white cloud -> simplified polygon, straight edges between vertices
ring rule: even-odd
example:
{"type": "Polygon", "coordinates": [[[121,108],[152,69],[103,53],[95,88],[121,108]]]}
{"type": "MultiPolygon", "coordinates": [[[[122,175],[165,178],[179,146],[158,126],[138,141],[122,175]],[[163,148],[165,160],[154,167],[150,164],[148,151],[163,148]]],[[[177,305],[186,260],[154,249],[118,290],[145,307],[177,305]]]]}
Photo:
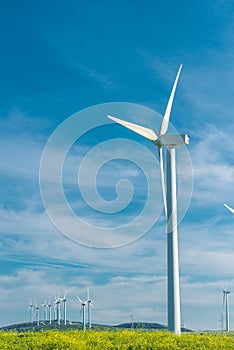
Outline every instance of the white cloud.
{"type": "Polygon", "coordinates": [[[205,206],[221,204],[225,201],[229,200],[232,195],[232,188],[234,188],[234,157],[231,146],[231,142],[233,131],[231,126],[229,129],[222,129],[209,125],[208,124],[199,136],[198,142],[193,146],[190,154],[192,159],[194,172],[194,188],[193,199],[196,200],[201,204],[205,206]]]}

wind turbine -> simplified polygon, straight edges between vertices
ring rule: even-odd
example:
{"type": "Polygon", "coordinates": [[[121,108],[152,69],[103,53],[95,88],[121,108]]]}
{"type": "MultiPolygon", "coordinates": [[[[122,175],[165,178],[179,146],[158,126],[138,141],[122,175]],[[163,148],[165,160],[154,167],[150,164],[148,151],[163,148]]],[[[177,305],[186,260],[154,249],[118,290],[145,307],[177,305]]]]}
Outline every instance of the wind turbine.
{"type": "Polygon", "coordinates": [[[66,305],[67,301],[66,296],[67,291],[65,291],[64,296],[61,300],[63,302],[63,306],[64,318],[63,316],[64,320],[64,325],[68,324],[67,323],[67,317],[66,312],[67,314],[66,305]]]}
{"type": "Polygon", "coordinates": [[[54,303],[54,321],[57,321],[58,317],[58,313],[57,302],[57,298],[55,294],[53,305],[54,303]]]}
{"type": "Polygon", "coordinates": [[[50,298],[48,303],[49,317],[49,323],[50,325],[52,321],[51,312],[51,305],[50,298]]]}
{"type": "Polygon", "coordinates": [[[168,102],[158,135],[154,131],[154,130],[121,120],[112,116],[108,116],[109,118],[118,123],[140,135],[152,141],[158,148],[160,166],[162,190],[165,212],[167,223],[167,255],[168,293],[168,329],[176,334],[180,335],[181,331],[180,298],[179,275],[178,243],[177,222],[177,207],[176,184],[176,159],[175,150],[178,145],[189,145],[189,135],[174,135],[166,134],[168,129],[171,110],[178,80],[183,65],[180,65],[168,102]],[[166,190],[165,187],[165,181],[163,159],[163,148],[166,148],[166,190]]]}
{"type": "Polygon", "coordinates": [[[234,209],[229,206],[225,203],[224,204],[224,205],[228,210],[234,214],[234,209]]]}
{"type": "Polygon", "coordinates": [[[39,308],[37,304],[37,302],[35,302],[35,307],[34,308],[36,316],[37,322],[37,326],[39,326],[39,308]]]}
{"type": "Polygon", "coordinates": [[[57,299],[57,313],[58,319],[57,320],[59,326],[61,322],[61,299],[59,296],[57,299]]]}
{"type": "Polygon", "coordinates": [[[226,331],[229,332],[229,309],[228,296],[230,293],[230,291],[223,290],[223,307],[225,303],[225,311],[226,317],[225,315],[226,323],[226,331]]]}
{"type": "Polygon", "coordinates": [[[47,301],[45,300],[46,301],[42,304],[40,305],[43,306],[44,310],[44,321],[46,321],[48,317],[47,313],[47,309],[48,305],[47,306],[47,301]]]}
{"type": "Polygon", "coordinates": [[[55,308],[55,316],[56,314],[55,318],[57,321],[58,325],[60,325],[61,317],[61,299],[58,295],[57,299],[55,296],[55,302],[54,300],[55,308]]]}
{"type": "Polygon", "coordinates": [[[33,304],[31,300],[30,298],[30,300],[29,309],[28,309],[30,313],[30,323],[33,323],[34,319],[34,309],[33,304]]]}
{"type": "Polygon", "coordinates": [[[86,328],[85,317],[85,307],[87,303],[87,301],[82,301],[77,294],[76,297],[80,303],[81,307],[82,319],[83,326],[83,330],[87,329],[86,328]]]}
{"type": "Polygon", "coordinates": [[[92,300],[90,299],[89,288],[87,290],[87,299],[86,303],[87,301],[88,313],[88,323],[90,329],[91,327],[91,308],[94,308],[94,305],[92,304],[92,300]]]}

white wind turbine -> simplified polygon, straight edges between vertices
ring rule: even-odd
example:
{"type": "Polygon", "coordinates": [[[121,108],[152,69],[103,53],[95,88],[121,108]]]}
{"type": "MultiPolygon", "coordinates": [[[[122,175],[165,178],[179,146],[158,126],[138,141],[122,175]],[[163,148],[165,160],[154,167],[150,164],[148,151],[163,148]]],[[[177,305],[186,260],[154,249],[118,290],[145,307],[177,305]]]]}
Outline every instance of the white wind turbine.
{"type": "Polygon", "coordinates": [[[225,203],[224,204],[224,205],[230,212],[234,214],[234,209],[229,206],[225,203]]]}
{"type": "Polygon", "coordinates": [[[49,324],[53,323],[52,322],[51,309],[51,305],[52,307],[50,300],[50,298],[48,304],[49,318],[49,324]]]}
{"type": "Polygon", "coordinates": [[[44,321],[46,321],[48,317],[47,313],[47,309],[48,305],[47,304],[47,300],[44,300],[46,301],[42,304],[40,305],[43,306],[44,310],[44,321]]]}
{"type": "Polygon", "coordinates": [[[58,319],[58,313],[57,302],[57,298],[55,294],[53,305],[54,303],[54,321],[57,321],[58,319]]]}
{"type": "Polygon", "coordinates": [[[179,335],[180,335],[181,331],[180,300],[179,273],[178,244],[177,221],[176,166],[175,148],[180,145],[184,145],[189,143],[189,135],[174,135],[166,134],[168,129],[171,110],[177,84],[182,67],[182,65],[180,65],[171,93],[161,125],[158,135],[151,129],[127,122],[111,116],[107,116],[114,121],[150,140],[158,147],[160,167],[162,188],[166,219],[167,219],[167,251],[168,295],[168,329],[179,335]],[[163,158],[163,146],[166,150],[166,190],[165,188],[165,184],[163,158]]]}
{"type": "Polygon", "coordinates": [[[55,318],[57,321],[58,325],[60,325],[61,321],[61,299],[58,295],[57,299],[55,296],[55,302],[54,300],[55,308],[55,316],[56,314],[55,318]]]}
{"type": "Polygon", "coordinates": [[[33,323],[34,319],[34,309],[33,304],[31,298],[30,301],[29,305],[30,319],[30,323],[33,323]]]}
{"type": "Polygon", "coordinates": [[[88,313],[88,323],[90,329],[91,327],[91,308],[94,308],[94,304],[93,306],[92,301],[90,298],[89,287],[87,290],[87,299],[86,303],[87,301],[88,313]]]}
{"type": "Polygon", "coordinates": [[[34,306],[35,314],[36,314],[37,326],[39,326],[39,321],[40,317],[39,312],[39,308],[37,304],[37,302],[35,302],[35,308],[34,306]]]}
{"type": "Polygon", "coordinates": [[[57,313],[58,318],[57,320],[59,326],[61,323],[61,299],[59,296],[57,299],[57,313]]]}
{"type": "Polygon", "coordinates": [[[64,316],[63,314],[64,321],[64,325],[68,324],[67,323],[67,312],[66,305],[67,301],[66,297],[67,291],[65,291],[64,296],[61,300],[63,303],[63,312],[64,316]]]}
{"type": "Polygon", "coordinates": [[[230,293],[230,291],[223,290],[223,307],[225,304],[225,313],[226,327],[226,331],[229,332],[229,307],[228,296],[230,293]]]}
{"type": "Polygon", "coordinates": [[[85,315],[85,307],[87,303],[87,301],[82,301],[77,294],[76,297],[80,303],[81,307],[82,319],[83,326],[83,330],[87,329],[86,328],[85,315]]]}

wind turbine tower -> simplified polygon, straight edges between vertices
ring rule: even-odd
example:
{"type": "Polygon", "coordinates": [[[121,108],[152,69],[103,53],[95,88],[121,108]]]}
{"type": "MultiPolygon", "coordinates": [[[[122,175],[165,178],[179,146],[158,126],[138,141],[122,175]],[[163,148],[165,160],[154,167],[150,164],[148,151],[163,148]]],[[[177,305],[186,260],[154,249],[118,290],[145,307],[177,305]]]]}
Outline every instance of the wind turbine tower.
{"type": "Polygon", "coordinates": [[[48,307],[48,309],[49,313],[48,311],[49,315],[49,324],[53,323],[52,322],[51,308],[51,303],[49,298],[48,307]]]}
{"type": "Polygon", "coordinates": [[[67,291],[65,291],[64,296],[61,300],[63,303],[63,310],[64,316],[63,314],[64,321],[64,325],[68,324],[67,323],[67,312],[66,305],[67,301],[66,296],[67,291]]]}
{"type": "Polygon", "coordinates": [[[58,296],[57,303],[57,311],[58,319],[57,320],[59,326],[61,323],[61,301],[59,300],[61,300],[58,296]]]}
{"type": "Polygon", "coordinates": [[[43,306],[44,310],[44,321],[46,321],[48,317],[47,313],[47,309],[48,305],[47,306],[47,301],[45,300],[46,301],[42,304],[40,305],[43,306]]]}
{"type": "Polygon", "coordinates": [[[30,300],[29,308],[30,316],[30,323],[33,323],[34,319],[34,309],[32,301],[30,300]]]}
{"type": "Polygon", "coordinates": [[[39,312],[39,308],[37,304],[37,301],[35,304],[35,308],[34,306],[37,321],[37,326],[39,326],[39,321],[40,317],[39,312]]]}
{"type": "Polygon", "coordinates": [[[56,295],[53,303],[54,305],[54,321],[57,321],[58,317],[58,313],[57,302],[57,298],[56,295]]]}
{"type": "Polygon", "coordinates": [[[177,225],[177,200],[176,177],[176,147],[182,145],[189,145],[189,135],[174,135],[166,134],[168,129],[171,110],[178,81],[182,66],[180,65],[168,102],[158,135],[154,131],[154,130],[131,123],[125,121],[111,116],[107,116],[114,121],[150,140],[158,147],[161,177],[162,190],[165,210],[165,214],[167,222],[167,275],[168,273],[167,285],[168,329],[178,335],[182,334],[181,333],[180,293],[179,278],[178,238],[177,225]],[[166,151],[166,189],[165,186],[165,182],[163,158],[163,147],[166,151]]]}
{"type": "Polygon", "coordinates": [[[54,300],[55,308],[55,320],[57,320],[58,325],[60,325],[61,317],[61,303],[60,299],[62,298],[58,297],[56,298],[55,296],[55,302],[54,300]]]}
{"type": "Polygon", "coordinates": [[[90,329],[91,327],[91,308],[94,308],[94,304],[93,306],[92,301],[90,298],[89,287],[87,290],[87,299],[86,303],[87,301],[88,313],[88,323],[90,329]]]}
{"type": "Polygon", "coordinates": [[[77,294],[76,297],[80,303],[81,307],[82,318],[83,330],[87,329],[86,328],[85,315],[85,307],[87,303],[87,301],[82,301],[77,294]]]}
{"type": "Polygon", "coordinates": [[[223,304],[225,304],[225,313],[226,327],[226,331],[229,332],[229,307],[228,296],[230,293],[230,291],[223,290],[223,304]]]}

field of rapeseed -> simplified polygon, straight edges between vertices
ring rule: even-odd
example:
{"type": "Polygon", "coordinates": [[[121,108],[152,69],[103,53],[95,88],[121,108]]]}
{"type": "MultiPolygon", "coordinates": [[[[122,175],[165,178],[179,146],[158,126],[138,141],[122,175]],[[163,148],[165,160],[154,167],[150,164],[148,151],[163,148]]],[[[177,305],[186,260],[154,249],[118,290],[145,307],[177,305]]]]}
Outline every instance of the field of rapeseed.
{"type": "Polygon", "coordinates": [[[179,337],[167,332],[161,332],[157,331],[153,332],[133,331],[126,330],[122,331],[90,331],[86,332],[80,331],[46,331],[37,333],[31,332],[24,333],[4,332],[0,332],[0,350],[12,350],[14,349],[21,350],[76,350],[88,349],[93,350],[165,350],[198,349],[211,350],[234,349],[234,338],[221,335],[211,335],[183,334],[179,337]]]}

